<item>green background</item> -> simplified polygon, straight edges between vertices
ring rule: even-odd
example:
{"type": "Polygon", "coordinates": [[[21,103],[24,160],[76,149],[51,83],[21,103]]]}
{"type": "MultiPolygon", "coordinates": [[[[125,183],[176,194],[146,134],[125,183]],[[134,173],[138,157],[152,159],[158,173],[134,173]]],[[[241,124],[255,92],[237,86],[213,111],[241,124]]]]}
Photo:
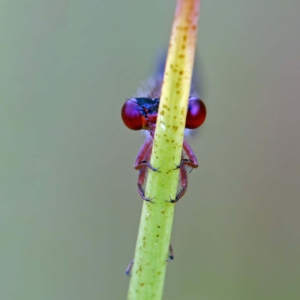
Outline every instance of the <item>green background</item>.
{"type": "MultiPolygon", "coordinates": [[[[124,271],[134,252],[142,202],[136,190],[137,173],[133,169],[133,161],[143,141],[142,133],[127,130],[120,119],[120,110],[125,99],[134,95],[135,90],[151,71],[156,52],[167,45],[175,6],[175,1],[32,0],[16,1],[1,0],[0,6],[0,300],[126,299],[128,283],[124,271]]],[[[300,137],[300,88],[300,0],[202,1],[198,42],[203,100],[207,103],[208,115],[204,127],[191,143],[199,162],[199,169],[190,174],[188,193],[177,205],[172,238],[176,260],[168,265],[164,299],[247,300],[285,299],[296,300],[300,298],[300,137]]]]}

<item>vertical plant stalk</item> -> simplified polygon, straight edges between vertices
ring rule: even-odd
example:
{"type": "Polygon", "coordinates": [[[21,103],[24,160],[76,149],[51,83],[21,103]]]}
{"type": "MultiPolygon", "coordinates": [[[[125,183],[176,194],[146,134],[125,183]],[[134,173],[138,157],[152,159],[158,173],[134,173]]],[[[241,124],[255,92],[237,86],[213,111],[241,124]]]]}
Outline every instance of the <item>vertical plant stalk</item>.
{"type": "Polygon", "coordinates": [[[175,170],[175,165],[179,165],[181,157],[188,101],[190,90],[196,43],[197,28],[200,5],[200,0],[178,0],[171,35],[159,108],[151,159],[150,164],[161,172],[149,171],[146,187],[146,197],[153,198],[154,204],[144,201],[136,247],[134,261],[127,300],[161,300],[162,296],[173,220],[175,205],[165,201],[171,198],[175,200],[179,175],[179,169],[175,170]]]}

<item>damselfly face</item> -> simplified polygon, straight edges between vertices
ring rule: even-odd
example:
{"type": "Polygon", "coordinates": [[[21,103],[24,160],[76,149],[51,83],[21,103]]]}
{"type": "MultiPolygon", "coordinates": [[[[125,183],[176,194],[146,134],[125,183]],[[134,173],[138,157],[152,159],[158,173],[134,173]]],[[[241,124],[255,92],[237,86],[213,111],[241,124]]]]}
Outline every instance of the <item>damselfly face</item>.
{"type": "MultiPolygon", "coordinates": [[[[148,169],[155,171],[159,171],[150,164],[151,153],[152,149],[158,111],[159,107],[162,82],[162,74],[158,73],[156,78],[151,78],[146,84],[144,88],[139,90],[139,97],[129,99],[124,104],[121,112],[122,120],[127,127],[132,130],[145,130],[150,133],[140,150],[137,156],[134,165],[134,169],[139,170],[138,183],[138,189],[139,193],[144,200],[152,202],[149,198],[145,197],[144,188],[148,169]]],[[[196,157],[186,140],[183,140],[183,150],[180,163],[173,162],[176,167],[175,169],[180,169],[180,185],[175,199],[169,201],[173,203],[178,201],[184,194],[187,188],[187,175],[190,170],[198,167],[198,165],[196,157]]],[[[206,116],[206,109],[205,105],[201,99],[194,95],[197,93],[191,92],[189,99],[186,120],[185,128],[190,129],[195,129],[199,127],[204,123],[206,116]]]]}
{"type": "MultiPolygon", "coordinates": [[[[152,136],[154,134],[158,111],[160,99],[158,98],[153,99],[149,98],[133,98],[126,101],[122,108],[122,112],[121,113],[124,124],[131,130],[149,130],[152,136]]],[[[206,109],[205,105],[202,100],[192,95],[189,99],[186,119],[186,123],[185,128],[192,129],[197,128],[202,125],[205,119],[206,115],[206,109]]]]}

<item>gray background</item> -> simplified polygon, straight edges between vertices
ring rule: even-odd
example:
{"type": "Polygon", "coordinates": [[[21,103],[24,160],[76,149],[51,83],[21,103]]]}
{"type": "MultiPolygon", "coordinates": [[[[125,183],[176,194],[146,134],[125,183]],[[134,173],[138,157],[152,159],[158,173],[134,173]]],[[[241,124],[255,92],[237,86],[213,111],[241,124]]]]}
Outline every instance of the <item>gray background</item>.
{"type": "MultiPolygon", "coordinates": [[[[59,300],[68,299],[126,299],[128,281],[123,272],[134,251],[142,202],[136,190],[136,173],[132,167],[135,156],[143,141],[142,134],[125,129],[120,118],[120,109],[126,98],[133,96],[136,88],[149,75],[156,52],[168,43],[175,1],[30,0],[18,1],[2,0],[0,6],[1,49],[0,88],[0,281],[0,300],[31,299],[59,300]]],[[[202,1],[198,45],[204,99],[208,110],[207,122],[191,144],[197,155],[200,167],[190,175],[189,191],[177,206],[172,238],[176,259],[168,265],[164,299],[246,300],[259,299],[300,299],[300,241],[299,228],[300,158],[299,120],[300,98],[300,51],[299,18],[300,4],[298,0],[202,1]]]]}

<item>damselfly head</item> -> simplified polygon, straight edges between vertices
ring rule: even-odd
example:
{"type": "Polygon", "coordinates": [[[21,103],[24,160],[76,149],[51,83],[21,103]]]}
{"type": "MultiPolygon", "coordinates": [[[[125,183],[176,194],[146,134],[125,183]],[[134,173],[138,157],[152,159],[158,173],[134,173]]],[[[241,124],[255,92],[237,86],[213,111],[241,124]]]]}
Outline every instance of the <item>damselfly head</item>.
{"type": "MultiPolygon", "coordinates": [[[[124,123],[129,129],[134,130],[142,130],[140,129],[149,130],[154,133],[159,105],[160,98],[153,99],[149,98],[133,98],[126,101],[123,106],[121,113],[122,119],[124,123]]],[[[192,129],[196,129],[204,123],[206,116],[206,109],[205,105],[203,101],[197,97],[191,96],[189,99],[186,119],[186,123],[185,128],[192,129]]]]}

